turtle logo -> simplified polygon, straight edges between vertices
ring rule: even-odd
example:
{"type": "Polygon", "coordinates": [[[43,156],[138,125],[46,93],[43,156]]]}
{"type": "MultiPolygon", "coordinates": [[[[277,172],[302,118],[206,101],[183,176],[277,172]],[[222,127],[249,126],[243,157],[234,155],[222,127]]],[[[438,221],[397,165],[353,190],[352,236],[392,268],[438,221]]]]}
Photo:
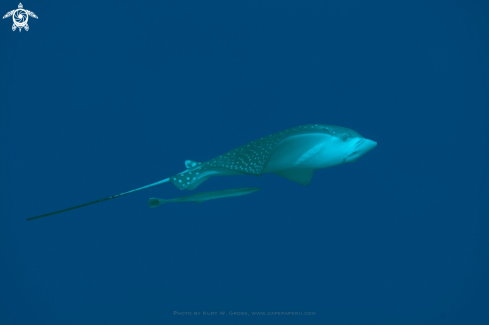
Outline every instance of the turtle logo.
{"type": "Polygon", "coordinates": [[[24,9],[22,3],[19,3],[18,8],[9,12],[3,16],[3,19],[13,16],[13,21],[12,30],[14,31],[18,28],[20,33],[23,27],[27,32],[29,29],[29,25],[27,24],[28,18],[28,16],[30,16],[37,19],[39,17],[32,12],[24,9]]]}

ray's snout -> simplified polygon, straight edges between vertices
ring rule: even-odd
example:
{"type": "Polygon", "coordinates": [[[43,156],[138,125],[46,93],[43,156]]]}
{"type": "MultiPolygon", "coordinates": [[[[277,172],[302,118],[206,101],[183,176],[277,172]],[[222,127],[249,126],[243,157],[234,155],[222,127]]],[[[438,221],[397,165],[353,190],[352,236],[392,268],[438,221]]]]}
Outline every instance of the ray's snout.
{"type": "Polygon", "coordinates": [[[364,147],[365,152],[367,152],[373,149],[377,146],[377,142],[376,142],[372,140],[367,139],[363,139],[362,147],[364,147]]]}
{"type": "Polygon", "coordinates": [[[377,142],[368,139],[362,138],[355,143],[353,147],[351,147],[349,155],[343,159],[343,162],[353,162],[357,160],[364,155],[373,149],[377,146],[377,142]]]}

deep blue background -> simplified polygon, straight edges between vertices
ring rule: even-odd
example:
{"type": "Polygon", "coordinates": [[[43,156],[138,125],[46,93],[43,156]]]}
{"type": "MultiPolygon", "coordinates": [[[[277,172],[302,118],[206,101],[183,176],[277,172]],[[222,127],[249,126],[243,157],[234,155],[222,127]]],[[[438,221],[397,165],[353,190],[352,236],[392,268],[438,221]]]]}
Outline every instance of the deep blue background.
{"type": "MultiPolygon", "coordinates": [[[[236,323],[353,324],[489,324],[489,202],[488,198],[489,4],[485,1],[295,1],[57,1],[23,1],[24,8],[35,12],[40,19],[29,18],[30,31],[11,32],[12,18],[0,21],[0,324],[232,324],[236,323]],[[173,204],[151,209],[146,205],[149,197],[171,198],[194,193],[166,184],[117,199],[28,223],[24,219],[140,187],[183,171],[185,159],[205,161],[245,143],[284,129],[308,123],[334,124],[350,128],[378,142],[378,147],[356,162],[318,171],[307,188],[274,175],[211,178],[195,192],[241,187],[262,187],[261,191],[248,196],[210,201],[203,204],[173,204]],[[313,311],[315,316],[173,316],[173,312],[211,311],[313,311]]],[[[16,1],[1,1],[1,15],[18,7],[16,1]]]]}

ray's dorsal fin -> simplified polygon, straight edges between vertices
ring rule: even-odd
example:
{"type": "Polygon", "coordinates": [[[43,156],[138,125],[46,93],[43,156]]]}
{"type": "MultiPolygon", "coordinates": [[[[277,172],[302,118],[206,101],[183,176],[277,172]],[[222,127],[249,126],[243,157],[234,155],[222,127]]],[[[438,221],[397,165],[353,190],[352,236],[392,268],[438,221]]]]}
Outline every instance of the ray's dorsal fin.
{"type": "Polygon", "coordinates": [[[300,184],[304,186],[306,186],[310,183],[313,176],[315,170],[313,169],[290,169],[285,171],[275,172],[275,174],[276,174],[287,179],[295,182],[300,184]]]}
{"type": "Polygon", "coordinates": [[[186,168],[192,168],[202,164],[202,163],[191,160],[186,160],[185,163],[186,168]]]}

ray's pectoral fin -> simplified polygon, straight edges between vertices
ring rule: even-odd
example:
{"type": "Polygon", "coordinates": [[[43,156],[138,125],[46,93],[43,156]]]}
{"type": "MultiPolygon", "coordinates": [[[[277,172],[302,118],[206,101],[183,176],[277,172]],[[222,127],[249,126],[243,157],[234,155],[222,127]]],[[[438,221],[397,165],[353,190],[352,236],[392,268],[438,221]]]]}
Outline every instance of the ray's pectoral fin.
{"type": "Polygon", "coordinates": [[[210,177],[210,175],[208,176],[202,175],[200,169],[199,171],[191,170],[187,170],[171,177],[170,176],[170,181],[177,187],[181,190],[187,189],[189,190],[193,190],[210,177]]]}
{"type": "Polygon", "coordinates": [[[195,181],[186,188],[189,190],[193,190],[197,187],[202,183],[208,179],[210,177],[203,177],[195,181]]]}
{"type": "Polygon", "coordinates": [[[273,172],[276,174],[287,179],[300,184],[304,186],[308,185],[310,183],[313,176],[315,170],[313,169],[290,169],[288,170],[281,171],[277,172],[273,172]]]}
{"type": "Polygon", "coordinates": [[[203,163],[190,160],[186,160],[185,164],[188,169],[180,173],[171,177],[170,176],[170,181],[181,190],[187,189],[192,190],[199,186],[203,182],[211,176],[204,176],[200,173],[202,173],[201,167],[203,163]]]}

